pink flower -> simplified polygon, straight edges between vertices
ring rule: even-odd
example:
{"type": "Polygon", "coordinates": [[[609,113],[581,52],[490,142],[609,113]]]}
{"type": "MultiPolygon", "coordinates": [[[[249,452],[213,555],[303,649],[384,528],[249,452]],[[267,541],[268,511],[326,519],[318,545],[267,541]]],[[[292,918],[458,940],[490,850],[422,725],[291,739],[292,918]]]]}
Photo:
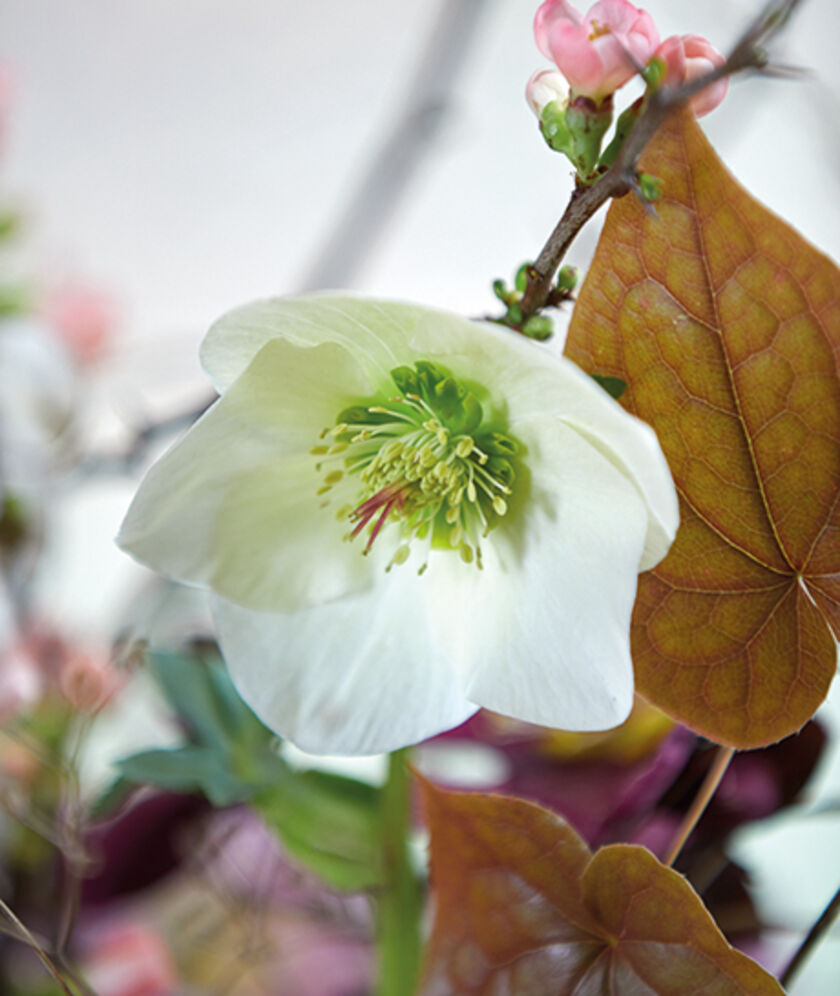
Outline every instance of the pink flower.
{"type": "Polygon", "coordinates": [[[624,0],[600,0],[590,9],[585,18],[565,0],[546,0],[537,11],[534,24],[536,43],[541,52],[553,61],[568,80],[574,96],[587,96],[597,104],[631,79],[636,71],[636,65],[646,65],[659,45],[659,36],[651,16],[624,0]]]}
{"type": "MultiPolygon", "coordinates": [[[[670,36],[660,46],[654,54],[666,64],[666,75],[663,82],[668,85],[678,85],[692,81],[724,63],[725,59],[706,39],[696,35],[670,36]]],[[[723,100],[727,92],[729,83],[728,77],[717,81],[702,91],[689,102],[696,116],[701,117],[716,108],[723,100]]]]}
{"type": "Polygon", "coordinates": [[[104,656],[88,654],[80,651],[71,651],[61,665],[59,676],[59,682],[62,693],[74,709],[86,711],[97,711],[109,701],[119,688],[121,677],[109,660],[104,656]]]}
{"type": "Polygon", "coordinates": [[[43,316],[81,365],[89,364],[101,358],[106,349],[116,321],[116,309],[113,301],[104,295],[84,285],[68,283],[52,291],[48,297],[43,308],[43,316]]]}
{"type": "Polygon", "coordinates": [[[4,724],[36,703],[43,693],[43,677],[38,663],[27,646],[22,642],[17,642],[0,649],[0,724],[4,724]]]}
{"type": "Polygon", "coordinates": [[[178,990],[178,981],[170,953],[163,939],[154,930],[138,925],[126,924],[106,929],[99,936],[84,962],[85,976],[91,987],[101,996],[175,996],[178,990]]]}

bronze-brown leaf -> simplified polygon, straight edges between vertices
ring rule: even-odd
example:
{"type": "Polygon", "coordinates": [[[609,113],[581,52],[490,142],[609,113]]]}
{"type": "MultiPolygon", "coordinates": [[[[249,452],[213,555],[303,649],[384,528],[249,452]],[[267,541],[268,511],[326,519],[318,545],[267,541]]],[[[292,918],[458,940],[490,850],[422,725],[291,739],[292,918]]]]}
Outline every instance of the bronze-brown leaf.
{"type": "Polygon", "coordinates": [[[436,914],[420,993],[424,996],[687,996],[781,996],[782,989],[774,978],[727,942],[683,876],[660,864],[646,849],[632,845],[611,845],[592,854],[573,830],[558,817],[538,805],[506,796],[444,792],[425,782],[424,792],[431,837],[431,877],[436,914]]]}
{"type": "Polygon", "coordinates": [[[681,527],[668,558],[642,578],[633,619],[632,643],[638,688],[651,702],[711,740],[741,748],[765,745],[800,729],[824,699],[836,666],[835,634],[840,632],[840,273],[833,263],[747,193],[724,168],[691,115],[671,118],[646,153],[642,167],[664,181],[664,194],[652,219],[631,195],[613,203],[570,326],[566,353],[587,371],[628,381],[622,404],[655,427],[680,494],[681,527]]]}

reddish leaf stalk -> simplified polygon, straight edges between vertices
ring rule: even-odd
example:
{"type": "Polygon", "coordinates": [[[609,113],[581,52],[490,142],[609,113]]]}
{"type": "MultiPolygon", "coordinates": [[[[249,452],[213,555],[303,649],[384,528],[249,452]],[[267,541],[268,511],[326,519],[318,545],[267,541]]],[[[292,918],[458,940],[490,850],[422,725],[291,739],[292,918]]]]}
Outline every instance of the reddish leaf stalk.
{"type": "Polygon", "coordinates": [[[715,758],[710,769],[671,843],[663,861],[665,865],[669,866],[673,864],[715,793],[735,753],[735,748],[719,746],[715,758]]]}

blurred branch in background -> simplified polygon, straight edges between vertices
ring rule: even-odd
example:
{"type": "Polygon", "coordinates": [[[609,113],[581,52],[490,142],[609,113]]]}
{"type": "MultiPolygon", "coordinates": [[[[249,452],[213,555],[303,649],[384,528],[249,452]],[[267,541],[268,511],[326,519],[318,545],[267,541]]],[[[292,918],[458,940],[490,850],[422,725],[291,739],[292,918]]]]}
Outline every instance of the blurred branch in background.
{"type": "MultiPolygon", "coordinates": [[[[297,289],[301,291],[347,287],[370,254],[397,205],[430,152],[453,107],[452,90],[475,36],[479,22],[492,0],[443,0],[414,72],[396,104],[393,123],[373,155],[333,232],[305,271],[297,289]]],[[[132,473],[143,462],[151,444],[183,430],[200,417],[215,400],[215,394],[197,406],[136,429],[125,450],[111,454],[95,454],[83,461],[78,471],[84,476],[132,473]]]]}

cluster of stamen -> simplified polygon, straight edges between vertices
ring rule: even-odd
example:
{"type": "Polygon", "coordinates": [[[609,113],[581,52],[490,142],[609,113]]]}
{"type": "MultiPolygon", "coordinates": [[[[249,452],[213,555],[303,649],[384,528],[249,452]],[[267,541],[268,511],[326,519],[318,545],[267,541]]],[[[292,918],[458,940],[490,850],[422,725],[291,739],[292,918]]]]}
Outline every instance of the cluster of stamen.
{"type": "Polygon", "coordinates": [[[590,29],[589,40],[593,41],[600,37],[607,35],[611,33],[611,28],[609,24],[602,24],[594,20],[590,21],[590,29]]]}
{"type": "Polygon", "coordinates": [[[380,403],[355,407],[342,412],[336,425],[321,432],[322,443],[312,448],[322,480],[317,492],[326,508],[338,497],[337,517],[351,525],[346,538],[351,540],[366,532],[365,554],[387,525],[395,525],[396,548],[387,568],[408,561],[412,539],[421,542],[424,552],[420,573],[426,569],[432,546],[458,550],[463,561],[482,567],[481,540],[507,511],[514,474],[509,458],[516,448],[508,435],[481,429],[483,412],[473,395],[461,388],[446,370],[429,364],[417,364],[418,373],[402,367],[392,373],[398,387],[417,386],[417,391],[407,390],[380,403]]]}

